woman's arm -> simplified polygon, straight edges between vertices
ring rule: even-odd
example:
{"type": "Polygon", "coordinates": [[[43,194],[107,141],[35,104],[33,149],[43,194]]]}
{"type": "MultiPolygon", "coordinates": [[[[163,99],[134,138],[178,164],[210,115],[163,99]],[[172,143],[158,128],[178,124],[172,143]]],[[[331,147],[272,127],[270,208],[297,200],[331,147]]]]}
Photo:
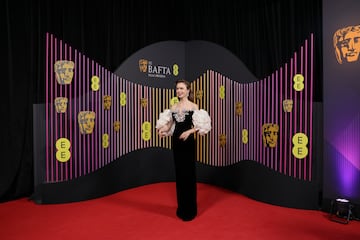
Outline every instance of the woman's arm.
{"type": "Polygon", "coordinates": [[[157,119],[156,127],[157,131],[161,138],[162,137],[168,136],[172,135],[174,128],[174,123],[172,119],[172,115],[170,110],[169,109],[165,109],[164,112],[160,113],[159,119],[157,119]]]}

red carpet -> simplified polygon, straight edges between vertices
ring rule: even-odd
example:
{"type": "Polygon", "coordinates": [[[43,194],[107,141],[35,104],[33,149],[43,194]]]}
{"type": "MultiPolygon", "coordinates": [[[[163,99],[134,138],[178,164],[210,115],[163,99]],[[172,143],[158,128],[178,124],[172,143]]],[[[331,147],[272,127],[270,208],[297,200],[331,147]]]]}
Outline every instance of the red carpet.
{"type": "Polygon", "coordinates": [[[234,239],[302,239],[348,239],[352,240],[360,239],[360,222],[354,220],[347,224],[342,224],[328,220],[328,214],[320,211],[292,209],[272,205],[256,201],[239,194],[216,187],[204,184],[198,184],[198,204],[199,216],[190,222],[183,222],[175,217],[176,206],[175,183],[158,183],[144,186],[124,191],[98,199],[74,203],[50,205],[38,205],[26,199],[21,199],[0,204],[0,240],[26,239],[47,240],[97,239],[101,240],[112,239],[169,240],[184,239],[189,240],[198,239],[215,240],[234,239]]]}

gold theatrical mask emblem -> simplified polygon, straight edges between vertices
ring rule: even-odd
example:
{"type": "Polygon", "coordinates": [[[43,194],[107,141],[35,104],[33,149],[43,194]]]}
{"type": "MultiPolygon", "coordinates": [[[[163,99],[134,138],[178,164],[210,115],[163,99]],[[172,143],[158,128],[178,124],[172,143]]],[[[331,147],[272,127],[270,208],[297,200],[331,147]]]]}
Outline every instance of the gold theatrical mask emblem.
{"type": "Polygon", "coordinates": [[[333,44],[335,51],[335,55],[337,60],[340,65],[344,62],[342,61],[350,62],[354,62],[358,60],[359,59],[360,49],[360,25],[356,25],[354,26],[350,26],[340,29],[339,29],[334,33],[333,38],[333,44]]]}
{"type": "Polygon", "coordinates": [[[111,106],[111,102],[112,98],[110,95],[104,95],[103,98],[103,106],[104,110],[110,110],[111,106]]]}
{"type": "Polygon", "coordinates": [[[141,101],[141,105],[143,108],[147,107],[148,101],[148,99],[146,98],[141,98],[140,103],[141,101]]]}
{"type": "Polygon", "coordinates": [[[220,147],[225,147],[227,141],[226,136],[225,134],[221,134],[220,133],[219,138],[220,147]]]}
{"type": "Polygon", "coordinates": [[[148,60],[144,59],[140,59],[139,62],[139,71],[145,73],[147,72],[148,62],[148,60]]]}
{"type": "Polygon", "coordinates": [[[56,61],[54,65],[54,70],[57,82],[61,85],[71,84],[73,78],[74,72],[74,62],[72,61],[62,60],[58,60],[60,61],[56,61]]]}
{"type": "Polygon", "coordinates": [[[288,113],[292,112],[293,106],[293,100],[291,99],[287,99],[283,100],[283,110],[284,112],[288,112],[288,113]]]}
{"type": "Polygon", "coordinates": [[[113,124],[114,131],[117,132],[120,130],[120,121],[115,121],[113,124]]]}
{"type": "Polygon", "coordinates": [[[57,97],[57,99],[56,97],[54,101],[55,103],[55,108],[57,113],[65,113],[67,109],[68,98],[64,97],[57,97]]]}
{"type": "Polygon", "coordinates": [[[235,105],[235,112],[237,116],[241,116],[242,114],[242,102],[236,102],[235,105]]]}
{"type": "Polygon", "coordinates": [[[267,123],[266,123],[262,125],[263,141],[265,147],[272,147],[272,148],[276,147],[277,143],[279,127],[277,124],[267,123]]]}
{"type": "Polygon", "coordinates": [[[196,93],[196,97],[199,101],[200,100],[203,98],[203,91],[202,90],[198,90],[196,93]]]}
{"type": "Polygon", "coordinates": [[[78,113],[78,123],[81,135],[82,134],[91,134],[93,131],[95,123],[95,112],[91,111],[82,111],[78,113]]]}

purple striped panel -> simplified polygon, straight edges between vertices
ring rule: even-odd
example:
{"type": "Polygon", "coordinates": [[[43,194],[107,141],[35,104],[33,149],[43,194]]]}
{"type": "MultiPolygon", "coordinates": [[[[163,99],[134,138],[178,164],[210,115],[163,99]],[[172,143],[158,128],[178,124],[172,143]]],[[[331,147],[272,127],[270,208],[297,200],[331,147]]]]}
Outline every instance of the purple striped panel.
{"type": "MultiPolygon", "coordinates": [[[[291,60],[289,72],[288,65],[263,80],[252,84],[239,84],[225,77],[221,74],[210,70],[197,83],[196,89],[207,89],[203,107],[210,112],[213,122],[213,129],[208,136],[200,139],[202,152],[202,156],[207,155],[206,162],[211,165],[222,166],[232,164],[245,159],[253,159],[270,168],[285,174],[311,181],[312,121],[313,73],[313,38],[311,38],[311,46],[308,50],[308,41],[305,42],[305,47],[301,49],[299,61],[296,52],[291,60]],[[309,156],[301,161],[293,157],[291,151],[292,147],[291,136],[298,131],[305,132],[309,137],[309,156]],[[262,134],[261,129],[262,123],[278,123],[280,127],[279,147],[275,149],[264,147],[262,143],[262,134]],[[300,60],[300,72],[304,75],[306,82],[305,92],[293,92],[291,83],[293,75],[297,73],[297,64],[300,60]],[[294,108],[292,113],[282,113],[282,101],[287,98],[294,99],[294,108]],[[243,103],[243,115],[234,118],[235,104],[238,100],[243,103]],[[227,144],[223,147],[219,147],[219,134],[227,134],[227,144]],[[248,144],[242,144],[242,129],[248,129],[248,144]],[[225,99],[219,99],[219,86],[225,86],[226,94],[225,99]],[[310,63],[310,72],[308,72],[308,59],[310,63]],[[289,80],[289,89],[287,86],[289,80]]],[[[116,79],[114,75],[97,65],[94,71],[94,61],[89,67],[89,60],[75,50],[74,56],[76,67],[72,87],[57,86],[54,77],[53,64],[57,59],[72,58],[72,49],[62,42],[58,43],[51,35],[47,35],[47,47],[46,116],[46,181],[61,181],[78,177],[89,173],[127,153],[138,149],[157,145],[156,134],[148,141],[143,141],[141,137],[141,126],[144,121],[152,122],[154,110],[140,107],[140,98],[147,98],[149,106],[154,106],[152,89],[116,79]],[[91,110],[97,113],[94,134],[85,136],[78,134],[76,116],[73,123],[67,121],[67,114],[56,114],[53,102],[55,96],[67,96],[69,100],[69,111],[77,113],[86,110],[91,110]],[[66,163],[59,163],[54,157],[54,141],[61,137],[69,138],[71,143],[71,160],[66,163]],[[101,91],[86,94],[90,88],[90,81],[84,81],[90,79],[94,72],[99,70],[98,74],[101,80],[101,91]],[[111,95],[113,100],[112,111],[103,112],[101,105],[103,94],[111,95]],[[103,133],[108,133],[111,139],[109,148],[103,151],[101,139],[103,133]],[[123,107],[118,107],[120,92],[125,92],[127,96],[127,104],[123,107]],[[120,120],[122,126],[119,133],[112,131],[112,125],[115,120],[120,120]],[[137,115],[137,121],[132,118],[137,115]],[[74,96],[71,95],[74,88],[74,96]]],[[[162,91],[162,95],[171,96],[170,91],[162,91]]],[[[168,98],[162,101],[162,106],[168,105],[168,98]]],[[[160,141],[167,145],[170,140],[160,141]]]]}

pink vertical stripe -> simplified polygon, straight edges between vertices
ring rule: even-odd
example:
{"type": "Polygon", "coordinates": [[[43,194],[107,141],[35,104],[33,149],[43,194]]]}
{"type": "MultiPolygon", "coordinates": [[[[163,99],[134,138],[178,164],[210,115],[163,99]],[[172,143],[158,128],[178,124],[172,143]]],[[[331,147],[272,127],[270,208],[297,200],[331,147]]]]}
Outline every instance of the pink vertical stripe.
{"type": "Polygon", "coordinates": [[[77,153],[78,147],[78,130],[77,117],[78,111],[77,104],[79,100],[79,96],[77,90],[77,86],[79,85],[78,80],[79,69],[78,56],[77,50],[75,48],[75,54],[74,52],[75,58],[75,65],[74,84],[74,97],[76,100],[74,103],[74,128],[74,140],[72,144],[73,146],[74,144],[73,150],[74,148],[73,152],[74,168],[74,177],[77,178],[78,170],[77,165],[78,167],[78,151],[77,153]]]}
{"type": "Polygon", "coordinates": [[[100,100],[99,105],[100,103],[100,119],[99,119],[101,127],[100,128],[100,134],[99,138],[101,149],[101,167],[105,166],[105,154],[103,146],[103,142],[104,126],[105,119],[104,117],[103,98],[103,97],[105,93],[106,86],[105,83],[105,79],[104,68],[101,68],[101,75],[100,100]]]}
{"type": "MultiPolygon", "coordinates": [[[[308,76],[308,40],[306,40],[305,43],[305,49],[304,56],[305,54],[304,61],[304,69],[305,87],[305,91],[304,96],[305,94],[304,101],[304,120],[305,118],[304,125],[304,130],[303,130],[307,137],[308,135],[309,137],[308,132],[308,102],[309,104],[308,95],[308,84],[310,84],[308,76]]],[[[303,159],[304,169],[304,180],[308,180],[308,176],[307,167],[308,156],[307,156],[303,159]]],[[[309,147],[309,145],[306,146],[309,147]]]]}
{"type": "MultiPolygon", "coordinates": [[[[57,85],[58,84],[55,84],[54,91],[54,95],[53,95],[51,100],[52,102],[52,111],[54,119],[54,125],[53,129],[55,138],[53,143],[52,145],[52,149],[54,145],[56,140],[58,139],[58,118],[56,114],[56,111],[54,111],[54,105],[55,107],[54,100],[57,95],[57,90],[58,92],[57,85]]],[[[53,161],[55,165],[55,180],[56,182],[59,181],[59,168],[58,161],[54,157],[55,153],[53,156],[53,161]]],[[[58,55],[57,50],[58,52],[58,46],[57,39],[55,39],[55,54],[54,52],[55,59],[54,59],[55,61],[58,60],[57,54],[58,55]]]]}
{"type": "MultiPolygon", "coordinates": [[[[242,160],[240,155],[240,151],[241,145],[240,137],[239,133],[241,132],[240,125],[240,120],[242,116],[243,115],[241,115],[236,118],[236,131],[237,135],[236,140],[236,146],[235,144],[236,150],[236,158],[233,160],[239,161],[237,160],[242,160]]],[[[240,87],[239,83],[236,82],[235,85],[236,96],[236,100],[237,102],[241,102],[240,95],[240,87]]]]}
{"type": "MultiPolygon", "coordinates": [[[[101,134],[100,133],[100,121],[99,117],[100,113],[100,105],[101,107],[100,100],[100,95],[99,91],[101,90],[97,90],[96,93],[96,100],[98,101],[95,101],[96,117],[95,122],[96,120],[95,129],[95,157],[95,168],[98,169],[99,169],[101,165],[100,160],[101,162],[100,152],[101,144],[99,140],[101,134]]],[[[100,68],[97,62],[95,65],[95,74],[98,78],[100,75],[100,68]]],[[[102,88],[102,86],[99,87],[102,88]]]]}
{"type": "Polygon", "coordinates": [[[111,96],[112,100],[111,109],[110,116],[111,114],[111,120],[109,126],[109,133],[112,140],[111,143],[111,161],[115,160],[114,159],[115,153],[115,133],[113,129],[113,125],[115,116],[115,99],[114,99],[116,87],[114,76],[114,74],[111,74],[111,96]]]}
{"type": "Polygon", "coordinates": [[[259,163],[260,161],[260,153],[259,155],[261,140],[261,135],[259,134],[260,130],[259,128],[260,122],[259,123],[261,116],[259,110],[260,106],[259,101],[260,95],[259,91],[260,87],[259,81],[258,81],[256,82],[255,83],[255,115],[253,129],[254,132],[253,137],[253,141],[255,145],[255,158],[254,160],[259,163]]]}
{"type": "MultiPolygon", "coordinates": [[[[294,125],[293,123],[294,128],[292,133],[292,137],[298,131],[297,126],[298,128],[298,122],[297,124],[298,116],[298,92],[296,91],[294,91],[294,125]]],[[[294,155],[292,155],[294,171],[294,177],[298,177],[298,162],[294,155]]],[[[294,71],[292,77],[293,78],[296,73],[297,75],[298,70],[297,69],[297,54],[295,51],[294,56],[294,71]]],[[[294,85],[294,82],[293,83],[294,85]]]]}
{"type": "MultiPolygon", "coordinates": [[[[279,116],[278,112],[279,106],[279,90],[278,69],[275,73],[275,84],[274,82],[275,88],[274,86],[275,90],[274,96],[275,104],[275,121],[279,126],[280,129],[281,127],[281,125],[279,125],[279,116]]],[[[275,156],[274,160],[275,164],[274,169],[275,167],[275,171],[279,171],[278,166],[278,152],[276,148],[275,152],[275,156]]],[[[278,140],[277,144],[279,144],[279,138],[278,136],[278,140]]],[[[277,149],[279,146],[280,145],[277,145],[277,149]]]]}
{"type": "MultiPolygon", "coordinates": [[[[111,127],[112,115],[111,117],[112,110],[112,106],[109,111],[108,109],[107,112],[106,110],[108,118],[107,123],[106,133],[107,133],[109,137],[108,142],[109,140],[109,145],[106,150],[107,150],[108,156],[108,162],[109,164],[112,160],[112,151],[111,151],[113,143],[111,140],[112,138],[111,127]]],[[[107,69],[108,75],[107,79],[108,91],[108,95],[112,96],[112,74],[107,69]]]]}
{"type": "Polygon", "coordinates": [[[292,140],[291,142],[293,132],[292,127],[294,123],[292,117],[295,111],[294,109],[295,107],[296,102],[292,95],[293,89],[293,84],[292,80],[293,72],[293,60],[291,57],[290,65],[290,69],[289,82],[291,83],[289,86],[290,95],[290,99],[293,99],[293,110],[291,114],[290,113],[289,125],[290,129],[289,130],[289,157],[289,172],[290,176],[293,176],[292,161],[292,156],[291,152],[292,146],[292,140]]]}
{"type": "MultiPolygon", "coordinates": [[[[65,125],[64,128],[65,132],[65,136],[68,140],[69,138],[67,132],[69,128],[67,122],[68,124],[67,117],[67,110],[64,114],[64,121],[65,125]]],[[[64,175],[65,180],[68,180],[68,171],[69,161],[68,161],[64,164],[65,168],[65,177],[64,175]]],[[[68,51],[67,44],[64,45],[65,50],[64,55],[65,53],[65,59],[68,59],[68,51]]],[[[69,100],[69,97],[67,91],[67,86],[65,89],[65,98],[66,96],[69,100]]],[[[69,105],[69,101],[68,99],[68,103],[69,105]]],[[[69,87],[70,89],[70,86],[69,87]]]]}
{"type": "MultiPolygon", "coordinates": [[[[55,110],[55,115],[56,119],[58,122],[56,125],[56,135],[55,142],[61,137],[62,137],[63,132],[62,131],[62,115],[57,113],[55,110]]],[[[61,181],[63,180],[62,175],[63,171],[63,164],[60,164],[58,160],[56,159],[58,173],[57,177],[57,181],[61,181]]],[[[63,60],[62,53],[63,50],[62,47],[63,44],[61,39],[59,42],[58,48],[59,46],[59,54],[58,52],[59,58],[58,56],[57,60],[63,60]]],[[[58,97],[62,96],[62,87],[60,84],[59,88],[60,89],[55,92],[55,98],[58,97]],[[59,96],[58,94],[59,91],[59,96]]]]}
{"type": "Polygon", "coordinates": [[[283,144],[286,139],[283,138],[284,135],[283,130],[283,118],[284,114],[282,112],[282,103],[284,99],[283,96],[283,69],[281,66],[280,70],[279,83],[280,84],[279,91],[279,96],[280,102],[278,103],[279,109],[279,126],[280,124],[279,132],[280,140],[279,138],[280,146],[279,167],[280,174],[281,173],[283,173],[283,164],[282,164],[284,160],[283,156],[283,144]]]}
{"type": "MultiPolygon", "coordinates": [[[[290,172],[287,167],[289,159],[288,158],[287,149],[288,149],[287,147],[290,141],[290,138],[289,140],[287,135],[288,131],[288,128],[287,124],[288,122],[288,118],[289,114],[285,114],[285,133],[285,138],[286,144],[284,144],[284,173],[287,174],[290,172]]],[[[285,98],[288,99],[288,65],[286,62],[285,67],[285,73],[284,77],[285,87],[285,98]]]]}
{"type": "Polygon", "coordinates": [[[45,114],[46,119],[45,123],[46,127],[45,132],[45,139],[46,137],[45,146],[46,159],[45,163],[46,175],[45,181],[48,182],[49,180],[49,65],[51,61],[49,61],[49,50],[50,46],[49,41],[49,33],[46,33],[46,63],[45,70],[46,74],[45,89],[46,98],[45,105],[45,114]]]}
{"type": "Polygon", "coordinates": [[[259,145],[260,163],[264,165],[264,152],[265,146],[263,142],[262,135],[262,127],[265,120],[264,105],[264,93],[265,79],[263,79],[259,82],[260,88],[259,92],[260,94],[260,102],[259,115],[259,119],[258,121],[259,123],[257,127],[259,128],[259,145]]]}
{"type": "Polygon", "coordinates": [[[253,133],[254,133],[253,129],[254,123],[254,115],[255,111],[254,106],[254,97],[255,99],[254,92],[254,83],[250,83],[249,86],[249,94],[250,92],[249,99],[249,104],[251,111],[249,112],[249,116],[248,133],[247,137],[249,148],[249,154],[250,152],[249,160],[254,160],[255,157],[254,154],[255,153],[254,148],[253,140],[254,138],[253,133]]]}
{"type": "MultiPolygon", "coordinates": [[[[70,131],[69,135],[70,143],[70,155],[71,153],[69,164],[69,179],[72,179],[73,177],[73,163],[74,159],[73,152],[73,140],[74,142],[73,135],[73,126],[72,115],[73,111],[72,107],[73,103],[73,98],[72,87],[70,87],[69,94],[68,106],[69,108],[69,120],[70,118],[69,125],[70,131]]],[[[72,49],[70,45],[69,48],[69,57],[72,62],[73,60],[72,53],[72,49]]],[[[75,78],[75,73],[73,77],[75,78]]],[[[75,67],[74,65],[74,69],[75,71],[75,67]]],[[[75,83],[74,81],[73,86],[75,83]]],[[[73,81],[75,80],[74,78],[73,81]]]]}
{"type": "MultiPolygon", "coordinates": [[[[271,102],[270,95],[270,84],[269,86],[270,80],[269,81],[270,76],[269,75],[265,80],[266,85],[265,86],[264,92],[265,92],[264,96],[265,102],[264,101],[265,111],[265,123],[269,123],[270,121],[270,100],[271,102]]],[[[269,151],[270,151],[269,147],[265,147],[265,155],[264,153],[265,158],[264,161],[266,166],[269,167],[270,167],[269,155],[269,151]]]]}
{"type": "MultiPolygon", "coordinates": [[[[117,85],[116,90],[115,101],[114,101],[116,104],[116,121],[119,121],[121,125],[120,118],[120,103],[119,105],[120,99],[120,79],[117,75],[116,77],[116,81],[117,85]]],[[[120,124],[120,129],[116,134],[117,138],[117,142],[116,147],[117,148],[116,157],[119,158],[121,154],[120,153],[120,133],[122,130],[120,124]]]]}
{"type": "MultiPolygon", "coordinates": [[[[275,86],[274,77],[274,72],[271,76],[271,93],[270,98],[271,104],[272,108],[271,106],[272,111],[270,112],[271,118],[271,122],[275,124],[277,124],[277,123],[274,118],[274,110],[275,106],[276,106],[274,101],[277,96],[274,95],[274,84],[275,86]]],[[[275,148],[271,148],[270,151],[270,165],[271,169],[274,169],[274,156],[275,148]]]]}
{"type": "MultiPolygon", "coordinates": [[[[243,86],[243,97],[244,111],[243,126],[242,130],[247,129],[249,128],[248,121],[250,111],[249,106],[249,101],[248,88],[248,84],[242,84],[243,86]]],[[[249,160],[248,153],[248,144],[246,144],[242,143],[244,154],[244,160],[249,160]]]]}
{"type": "MultiPolygon", "coordinates": [[[[84,74],[83,73],[84,88],[82,93],[84,96],[84,101],[83,110],[90,111],[92,111],[90,103],[91,99],[90,84],[91,84],[90,71],[90,59],[84,56],[84,60],[83,65],[84,63],[84,70],[83,68],[84,74]]],[[[88,174],[91,170],[91,154],[90,150],[92,135],[94,134],[85,134],[84,137],[84,162],[83,160],[84,168],[84,175],[88,174]]],[[[96,115],[95,117],[95,125],[96,123],[96,115]]]]}
{"type": "MultiPolygon", "coordinates": [[[[96,118],[96,113],[97,113],[96,109],[94,105],[96,101],[95,99],[94,92],[91,87],[89,90],[90,92],[91,90],[91,108],[95,113],[95,123],[93,133],[91,137],[91,158],[91,169],[92,173],[96,168],[95,167],[95,159],[94,154],[95,148],[94,143],[96,131],[96,127],[98,121],[96,118]]],[[[91,61],[91,73],[88,79],[91,80],[94,75],[94,61],[91,61]]],[[[91,81],[90,84],[92,84],[91,81]]]]}
{"type": "MultiPolygon", "coordinates": [[[[130,82],[126,81],[126,109],[127,107],[130,111],[130,106],[131,100],[130,95],[131,97],[129,83],[130,82]]],[[[127,136],[131,136],[131,131],[129,122],[131,121],[130,116],[130,114],[126,114],[126,129],[128,133],[127,136]]],[[[130,152],[131,139],[128,138],[128,141],[126,141],[126,153],[130,152]]]]}
{"type": "MultiPolygon", "coordinates": [[[[221,120],[221,103],[219,95],[219,89],[221,84],[220,83],[219,75],[217,72],[215,76],[216,77],[217,95],[217,106],[218,110],[217,108],[217,118],[218,126],[220,127],[219,132],[219,134],[222,134],[222,128],[223,126],[221,120]]],[[[217,157],[221,167],[222,160],[222,157],[221,152],[222,154],[222,150],[221,148],[219,149],[218,147],[218,155],[217,157]]],[[[218,144],[217,146],[219,146],[218,144]]]]}
{"type": "MultiPolygon", "coordinates": [[[[213,146],[212,148],[211,155],[210,164],[214,166],[215,164],[214,158],[215,156],[215,150],[216,146],[215,144],[214,137],[217,133],[216,132],[216,126],[217,125],[213,124],[213,133],[211,136],[211,146],[213,146]]],[[[215,96],[213,96],[212,100],[211,98],[210,111],[211,109],[210,114],[211,118],[215,123],[215,115],[216,117],[214,98],[215,100],[215,96]]],[[[208,75],[207,75],[209,79],[210,83],[210,92],[214,93],[214,81],[212,73],[212,71],[207,71],[208,75]]]]}
{"type": "Polygon", "coordinates": [[[225,164],[226,166],[230,164],[229,163],[230,159],[232,159],[232,154],[233,150],[232,148],[233,144],[232,137],[233,133],[234,132],[230,131],[232,124],[232,119],[230,114],[231,114],[233,109],[228,109],[233,105],[230,103],[230,99],[234,99],[232,98],[232,94],[230,82],[228,78],[225,79],[226,89],[226,99],[225,97],[226,103],[225,107],[226,106],[225,110],[227,114],[226,115],[226,120],[227,118],[230,122],[229,121],[226,128],[226,132],[229,133],[229,141],[227,145],[226,146],[227,149],[226,154],[225,164]]]}
{"type": "Polygon", "coordinates": [[[51,86],[50,93],[51,91],[50,98],[50,115],[51,113],[50,120],[51,118],[50,125],[50,134],[51,132],[50,140],[51,138],[50,145],[51,153],[50,157],[51,169],[51,182],[54,182],[55,180],[54,151],[54,120],[55,122],[53,109],[54,105],[53,98],[54,100],[54,85],[55,85],[54,81],[56,81],[54,77],[54,70],[55,56],[54,58],[55,52],[55,39],[52,39],[51,54],[51,80],[50,82],[51,86]]]}
{"type": "MultiPolygon", "coordinates": [[[[81,110],[88,110],[86,107],[86,82],[83,80],[86,79],[86,60],[84,55],[82,55],[82,73],[81,77],[82,81],[82,88],[80,94],[82,94],[81,110]]],[[[86,171],[86,134],[82,134],[82,139],[81,137],[82,143],[82,156],[81,161],[80,176],[85,175],[86,171]]]]}
{"type": "Polygon", "coordinates": [[[312,146],[313,140],[313,127],[312,129],[313,121],[313,100],[314,102],[313,95],[313,83],[314,85],[313,77],[313,73],[314,61],[313,63],[314,58],[313,54],[314,48],[314,43],[313,34],[311,34],[311,44],[310,49],[311,47],[310,56],[311,54],[310,59],[310,115],[309,117],[310,123],[309,135],[310,134],[309,140],[310,138],[309,145],[309,181],[313,180],[312,179],[312,152],[313,144],[312,146]]]}
{"type": "MultiPolygon", "coordinates": [[[[300,97],[299,118],[300,124],[298,132],[304,133],[303,132],[303,118],[304,114],[303,109],[303,92],[306,91],[306,78],[304,84],[305,84],[305,88],[304,89],[300,91],[300,97]]],[[[301,47],[300,54],[300,71],[299,71],[303,76],[305,75],[303,69],[304,71],[304,49],[305,48],[301,47]]],[[[299,178],[304,178],[301,165],[303,165],[304,159],[297,162],[299,162],[299,178]]],[[[305,171],[305,168],[304,169],[305,171]]]]}

